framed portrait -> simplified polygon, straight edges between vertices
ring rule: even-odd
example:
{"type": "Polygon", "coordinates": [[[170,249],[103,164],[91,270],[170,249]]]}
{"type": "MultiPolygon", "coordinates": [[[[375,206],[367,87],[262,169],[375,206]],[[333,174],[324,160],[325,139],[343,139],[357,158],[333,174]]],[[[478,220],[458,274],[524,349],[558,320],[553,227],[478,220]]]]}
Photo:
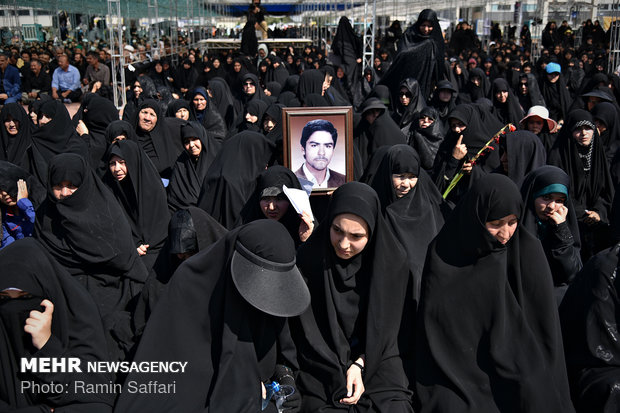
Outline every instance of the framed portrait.
{"type": "Polygon", "coordinates": [[[351,106],[345,107],[321,107],[283,108],[282,112],[283,138],[283,152],[284,166],[292,170],[299,179],[303,187],[312,187],[312,194],[324,194],[353,179],[353,111],[351,106]]]}

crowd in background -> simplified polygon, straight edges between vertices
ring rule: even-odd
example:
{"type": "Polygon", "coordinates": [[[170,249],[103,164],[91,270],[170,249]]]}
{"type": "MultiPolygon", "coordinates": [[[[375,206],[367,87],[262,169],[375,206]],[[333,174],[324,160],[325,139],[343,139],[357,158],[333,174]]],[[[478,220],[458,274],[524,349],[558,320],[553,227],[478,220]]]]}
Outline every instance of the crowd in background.
{"type": "MultiPolygon", "coordinates": [[[[467,22],[461,22],[446,40],[435,12],[427,8],[405,31],[396,20],[378,38],[372,67],[362,69],[362,39],[344,16],[330,44],[271,49],[257,37],[267,34],[260,5],[252,4],[239,49],[202,52],[191,47],[175,58],[153,55],[144,38],[122,48],[131,63],[124,68],[127,104],[119,111],[113,101],[110,55],[104,43],[49,43],[8,47],[0,57],[0,204],[3,235],[0,250],[0,410],[7,411],[142,411],[258,412],[273,379],[295,390],[284,404],[286,412],[572,412],[615,412],[619,403],[620,366],[617,324],[620,301],[616,275],[620,221],[616,192],[620,179],[620,77],[608,69],[609,38],[598,22],[584,21],[578,48],[572,28],[549,21],[543,32],[541,57],[533,61],[528,26],[505,34],[494,24],[488,45],[483,45],[467,22]],[[289,107],[352,107],[352,181],[310,199],[315,216],[296,212],[283,188],[303,189],[303,183],[288,167],[282,111],[289,107]],[[125,361],[189,360],[186,374],[156,373],[46,375],[19,371],[19,358],[42,356],[125,361]],[[90,383],[177,382],[175,393],[93,393],[40,394],[19,389],[23,380],[90,383]],[[80,102],[72,118],[66,104],[80,102]]],[[[338,130],[331,146],[346,145],[347,134],[338,130]]]]}

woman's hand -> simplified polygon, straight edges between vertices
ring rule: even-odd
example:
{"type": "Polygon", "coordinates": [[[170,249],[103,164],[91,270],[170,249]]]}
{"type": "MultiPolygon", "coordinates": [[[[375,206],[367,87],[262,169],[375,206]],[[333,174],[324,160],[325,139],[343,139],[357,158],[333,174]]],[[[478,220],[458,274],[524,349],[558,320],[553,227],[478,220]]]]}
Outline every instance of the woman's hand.
{"type": "Polygon", "coordinates": [[[463,136],[464,135],[460,135],[458,140],[455,146],[452,151],[452,157],[456,159],[457,160],[462,160],[467,154],[467,148],[466,146],[463,142],[462,144],[463,136]]]}
{"type": "Polygon", "coordinates": [[[474,166],[470,161],[468,161],[463,164],[462,170],[464,174],[469,175],[471,174],[474,166]]]}
{"type": "Polygon", "coordinates": [[[586,214],[587,216],[584,220],[585,223],[589,225],[597,223],[601,221],[600,215],[595,211],[592,211],[586,210],[586,214]]]}
{"type": "Polygon", "coordinates": [[[313,221],[309,214],[304,210],[300,216],[301,220],[299,228],[299,235],[301,242],[305,242],[309,238],[313,231],[314,225],[313,221]]]}
{"type": "Polygon", "coordinates": [[[36,310],[31,311],[24,327],[24,331],[32,336],[32,344],[39,350],[45,345],[51,336],[51,331],[52,317],[54,306],[52,302],[46,299],[39,304],[46,308],[43,313],[36,310]]]}
{"type": "Polygon", "coordinates": [[[553,212],[553,214],[548,218],[552,221],[557,225],[559,225],[567,220],[566,219],[568,213],[568,209],[565,205],[561,205],[558,209],[558,210],[553,212]]]}
{"type": "MultiPolygon", "coordinates": [[[[347,371],[347,397],[340,400],[340,403],[347,405],[352,405],[357,403],[365,390],[362,378],[362,371],[358,365],[352,364],[347,371]]],[[[364,361],[360,358],[355,362],[364,366],[364,361]]]]}
{"type": "Polygon", "coordinates": [[[17,189],[18,187],[17,194],[17,201],[28,198],[28,193],[27,184],[24,179],[19,179],[17,182],[17,189]]]}
{"type": "Polygon", "coordinates": [[[88,128],[82,120],[79,120],[78,124],[76,128],[77,133],[81,136],[85,134],[88,134],[89,132],[88,128]]]}
{"type": "Polygon", "coordinates": [[[145,244],[143,244],[137,247],[137,251],[140,256],[146,255],[147,253],[147,251],[150,246],[151,245],[145,244]]]}

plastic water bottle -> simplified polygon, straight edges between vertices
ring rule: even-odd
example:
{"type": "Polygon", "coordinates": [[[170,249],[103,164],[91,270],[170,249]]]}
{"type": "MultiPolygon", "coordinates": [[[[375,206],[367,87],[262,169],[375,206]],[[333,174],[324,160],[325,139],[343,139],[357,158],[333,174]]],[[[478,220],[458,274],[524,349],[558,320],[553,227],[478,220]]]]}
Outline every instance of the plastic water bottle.
{"type": "Polygon", "coordinates": [[[280,385],[277,381],[273,381],[270,383],[265,385],[266,393],[266,398],[262,402],[262,411],[268,406],[270,400],[274,399],[278,413],[283,413],[282,405],[286,400],[286,398],[293,394],[295,390],[293,386],[287,385],[280,385]]]}

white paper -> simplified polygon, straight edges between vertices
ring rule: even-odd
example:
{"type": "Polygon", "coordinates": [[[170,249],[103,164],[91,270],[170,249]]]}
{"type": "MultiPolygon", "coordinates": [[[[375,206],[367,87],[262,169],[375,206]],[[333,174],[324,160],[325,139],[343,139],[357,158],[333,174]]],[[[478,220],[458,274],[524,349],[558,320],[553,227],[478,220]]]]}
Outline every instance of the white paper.
{"type": "Polygon", "coordinates": [[[314,221],[314,219],[310,203],[308,194],[304,190],[286,187],[286,185],[283,185],[283,191],[295,209],[298,214],[302,214],[304,211],[309,214],[312,220],[314,221]]]}

